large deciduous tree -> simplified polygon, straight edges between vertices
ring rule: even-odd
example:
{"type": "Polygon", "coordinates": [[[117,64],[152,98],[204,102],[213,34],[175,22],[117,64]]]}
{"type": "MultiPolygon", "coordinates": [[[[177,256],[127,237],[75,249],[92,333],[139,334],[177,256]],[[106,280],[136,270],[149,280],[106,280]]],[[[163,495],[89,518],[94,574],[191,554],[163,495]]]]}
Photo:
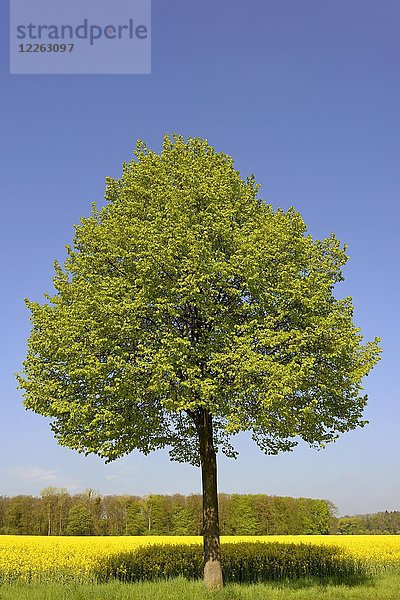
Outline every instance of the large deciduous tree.
{"type": "Polygon", "coordinates": [[[332,287],[342,279],[341,268],[348,258],[335,235],[321,241],[312,239],[296,210],[276,210],[257,197],[258,188],[252,176],[243,181],[229,156],[217,152],[203,139],[166,136],[160,155],[138,142],[133,161],[124,164],[120,180],[107,179],[106,205],[80,221],[63,267],[55,263],[54,296],[46,295],[46,303],[26,302],[32,313],[32,327],[24,369],[19,378],[26,408],[52,418],[51,426],[59,443],[87,454],[94,453],[110,462],[136,449],[144,453],[168,446],[171,459],[201,466],[203,489],[203,524],[206,584],[208,588],[222,586],[218,518],[216,450],[233,457],[235,453],[229,441],[230,435],[249,430],[260,449],[271,454],[291,450],[301,439],[318,448],[335,439],[338,434],[363,425],[362,415],[367,397],[360,395],[361,382],[379,358],[378,339],[364,344],[358,328],[352,322],[352,298],[335,299],[332,287]]]}

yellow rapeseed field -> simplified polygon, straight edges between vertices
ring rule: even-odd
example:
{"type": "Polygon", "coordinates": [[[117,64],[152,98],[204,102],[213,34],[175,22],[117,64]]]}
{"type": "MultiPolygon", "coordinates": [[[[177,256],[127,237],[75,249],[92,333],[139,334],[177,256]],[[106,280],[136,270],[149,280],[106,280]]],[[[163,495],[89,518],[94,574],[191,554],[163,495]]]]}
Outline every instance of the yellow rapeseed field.
{"type": "MultiPolygon", "coordinates": [[[[92,570],[98,558],[121,551],[133,550],[139,546],[151,544],[202,543],[202,538],[186,536],[144,536],[104,537],[53,537],[31,536],[0,536],[0,582],[29,581],[90,581],[92,570]]],[[[297,543],[326,544],[340,546],[350,555],[366,560],[372,567],[381,568],[388,566],[400,566],[400,536],[332,536],[249,536],[221,537],[222,543],[227,542],[253,541],[297,543]]]]}

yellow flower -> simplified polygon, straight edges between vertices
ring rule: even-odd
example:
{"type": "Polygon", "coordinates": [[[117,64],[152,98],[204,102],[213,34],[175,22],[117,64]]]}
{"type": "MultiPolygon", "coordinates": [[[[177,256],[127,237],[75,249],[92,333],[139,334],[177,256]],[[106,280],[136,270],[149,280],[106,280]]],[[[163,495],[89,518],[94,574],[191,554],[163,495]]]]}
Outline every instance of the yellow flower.
{"type": "MultiPolygon", "coordinates": [[[[120,552],[134,550],[140,546],[151,544],[202,543],[202,537],[178,536],[69,537],[14,536],[0,536],[0,583],[19,581],[25,582],[38,581],[91,581],[93,568],[99,558],[120,552]]],[[[400,566],[400,536],[356,536],[249,536],[221,537],[221,543],[247,541],[275,541],[291,543],[302,543],[336,545],[342,547],[347,554],[367,561],[373,568],[380,569],[392,566],[400,566]]]]}

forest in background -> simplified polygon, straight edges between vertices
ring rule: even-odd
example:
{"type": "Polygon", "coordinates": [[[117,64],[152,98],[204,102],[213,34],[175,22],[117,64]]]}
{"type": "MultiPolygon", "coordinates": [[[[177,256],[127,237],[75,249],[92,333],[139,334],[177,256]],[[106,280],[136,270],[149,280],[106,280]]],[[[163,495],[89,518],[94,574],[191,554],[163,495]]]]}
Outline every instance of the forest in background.
{"type": "MultiPolygon", "coordinates": [[[[71,495],[66,489],[50,487],[43,489],[40,497],[21,495],[10,497],[0,496],[0,533],[19,535],[202,535],[202,499],[200,495],[149,495],[145,497],[126,495],[112,495],[102,496],[92,490],[87,490],[81,494],[71,495]]],[[[219,506],[221,535],[326,534],[330,532],[334,510],[333,504],[324,500],[258,495],[219,494],[219,506]]]]}
{"type": "MultiPolygon", "coordinates": [[[[12,497],[0,496],[0,534],[13,535],[202,535],[202,499],[200,495],[163,495],[153,494],[143,497],[128,495],[101,495],[90,489],[82,493],[73,495],[63,488],[46,487],[39,497],[20,495],[12,497]]],[[[370,515],[335,517],[335,507],[330,501],[317,499],[270,496],[263,494],[221,494],[219,498],[221,535],[239,535],[362,534],[400,534],[400,511],[382,512],[370,515]]]]}

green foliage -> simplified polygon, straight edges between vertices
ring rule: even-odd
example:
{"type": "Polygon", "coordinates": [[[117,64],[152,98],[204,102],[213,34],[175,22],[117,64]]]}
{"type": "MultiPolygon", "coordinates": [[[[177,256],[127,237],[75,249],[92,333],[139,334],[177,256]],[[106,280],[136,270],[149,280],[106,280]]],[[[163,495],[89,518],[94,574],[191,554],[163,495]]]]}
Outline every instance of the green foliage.
{"type": "Polygon", "coordinates": [[[229,156],[215,152],[206,140],[166,136],[160,156],[139,142],[133,160],[125,165],[120,180],[107,179],[106,205],[80,221],[63,267],[55,263],[54,295],[47,295],[45,304],[29,301],[32,327],[24,369],[17,379],[25,392],[24,406],[52,419],[52,428],[59,443],[87,454],[95,453],[109,461],[137,449],[145,453],[169,446],[171,459],[199,464],[199,448],[191,412],[201,408],[212,415],[216,447],[233,457],[230,435],[248,430],[263,451],[271,453],[293,449],[300,438],[318,448],[335,439],[339,433],[364,425],[362,414],[367,397],[360,395],[362,379],[379,359],[378,339],[363,345],[359,329],[352,323],[353,309],[351,298],[335,299],[332,287],[342,279],[341,269],[348,257],[333,233],[327,240],[312,240],[300,215],[294,210],[275,210],[257,197],[258,188],[252,177],[243,181],[229,156]]]}
{"type": "MultiPolygon", "coordinates": [[[[143,498],[135,496],[116,496],[88,497],[88,493],[71,496],[65,489],[46,488],[38,499],[28,496],[0,497],[0,534],[51,535],[71,534],[71,519],[76,509],[71,509],[77,505],[85,505],[84,530],[90,521],[92,534],[99,535],[202,535],[202,499],[200,495],[185,496],[176,494],[172,496],[150,495],[143,498]]],[[[245,535],[324,534],[329,533],[332,516],[329,502],[322,500],[261,495],[219,494],[220,531],[222,535],[245,535]]],[[[400,528],[398,519],[391,522],[391,531],[395,533],[400,528]]],[[[374,527],[378,527],[378,521],[371,517],[374,527]]],[[[82,509],[78,509],[78,514],[73,518],[79,522],[79,514],[82,509]]],[[[390,527],[386,518],[384,529],[390,527]]]]}
{"type": "Polygon", "coordinates": [[[138,502],[131,502],[127,505],[126,512],[126,533],[129,535],[142,535],[147,532],[148,528],[148,524],[144,510],[142,504],[138,502]]]}
{"type": "MultiPolygon", "coordinates": [[[[224,544],[222,548],[222,560],[225,582],[254,583],[273,580],[294,579],[304,577],[314,577],[325,578],[329,577],[344,578],[364,575],[364,567],[361,562],[344,555],[341,549],[329,546],[304,544],[262,543],[241,542],[232,544],[224,544]]],[[[202,577],[203,569],[203,553],[200,545],[155,545],[140,548],[134,552],[119,553],[102,559],[96,569],[96,575],[100,581],[115,579],[126,582],[159,580],[182,576],[189,579],[198,579],[202,577]]]]}
{"type": "Polygon", "coordinates": [[[0,513],[0,533],[10,535],[27,535],[32,533],[40,535],[43,531],[40,527],[41,514],[36,499],[30,496],[24,496],[20,495],[8,500],[9,502],[2,502],[2,509],[0,513]]]}
{"type": "Polygon", "coordinates": [[[193,528],[192,524],[193,516],[191,510],[180,503],[176,503],[172,508],[171,523],[171,529],[175,535],[190,535],[193,528]]]}
{"type": "Polygon", "coordinates": [[[400,511],[385,511],[373,514],[369,514],[350,516],[345,516],[338,519],[336,525],[338,532],[342,534],[375,534],[379,535],[384,534],[400,534],[400,511]]]}
{"type": "Polygon", "coordinates": [[[69,509],[67,527],[66,531],[67,535],[75,535],[79,536],[90,535],[94,533],[94,526],[93,517],[91,512],[89,508],[83,504],[76,504],[69,509]]]}
{"type": "Polygon", "coordinates": [[[254,505],[254,497],[247,495],[241,495],[235,494],[230,497],[228,504],[226,518],[224,525],[224,529],[228,535],[256,535],[259,530],[259,525],[256,511],[254,505]]]}

